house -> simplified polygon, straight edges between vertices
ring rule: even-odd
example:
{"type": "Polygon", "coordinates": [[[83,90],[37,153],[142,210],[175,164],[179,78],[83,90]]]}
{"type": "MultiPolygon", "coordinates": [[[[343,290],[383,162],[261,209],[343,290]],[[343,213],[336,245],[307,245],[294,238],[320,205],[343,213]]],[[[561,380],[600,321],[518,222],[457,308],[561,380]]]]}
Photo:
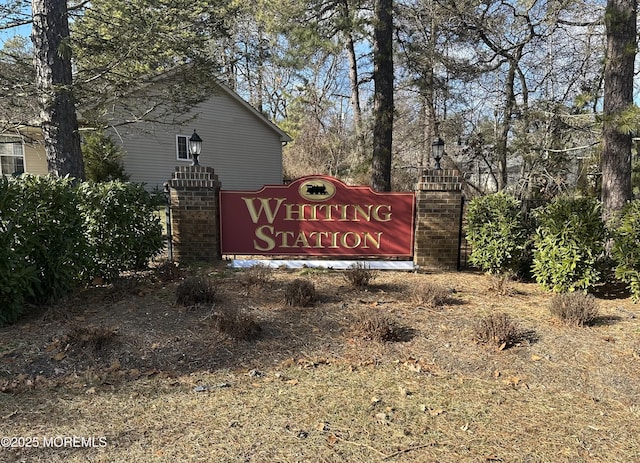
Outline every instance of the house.
{"type": "Polygon", "coordinates": [[[0,175],[16,175],[26,172],[38,175],[46,175],[48,172],[47,160],[42,142],[42,136],[39,128],[28,126],[16,126],[18,127],[0,133],[0,175]]]}
{"type": "MultiPolygon", "coordinates": [[[[209,98],[196,105],[186,114],[176,118],[177,122],[155,120],[154,122],[138,121],[121,125],[114,124],[111,134],[114,141],[122,146],[125,153],[124,167],[132,182],[143,183],[147,189],[161,188],[171,178],[176,166],[193,164],[188,151],[188,140],[195,130],[202,139],[202,152],[199,158],[200,165],[213,167],[225,190],[256,190],[267,184],[279,184],[283,183],[282,148],[291,138],[235,92],[222,83],[215,82],[215,91],[209,98]]],[[[0,133],[0,154],[1,174],[6,175],[23,172],[43,175],[47,173],[47,163],[41,136],[38,128],[23,126],[9,133],[0,133]]]]}
{"type": "Polygon", "coordinates": [[[114,129],[112,138],[121,144],[125,152],[124,167],[131,181],[145,184],[148,189],[161,188],[170,178],[176,166],[193,164],[188,150],[188,140],[195,130],[202,139],[202,150],[199,160],[200,165],[213,167],[221,182],[223,189],[236,190],[256,190],[267,184],[281,184],[283,180],[282,148],[291,138],[230,88],[221,83],[216,83],[217,91],[209,98],[198,104],[187,114],[180,119],[184,122],[173,125],[145,122],[137,122],[114,129]]]}

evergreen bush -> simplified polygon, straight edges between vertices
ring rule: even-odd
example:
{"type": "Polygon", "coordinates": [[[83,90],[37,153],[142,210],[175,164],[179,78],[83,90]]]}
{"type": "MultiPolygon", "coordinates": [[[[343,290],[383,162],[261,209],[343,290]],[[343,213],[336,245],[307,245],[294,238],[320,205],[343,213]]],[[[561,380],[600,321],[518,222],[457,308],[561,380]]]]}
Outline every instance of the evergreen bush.
{"type": "Polygon", "coordinates": [[[635,200],[627,205],[623,210],[620,217],[612,223],[613,238],[613,245],[611,251],[611,255],[615,263],[615,277],[627,284],[635,303],[640,299],[640,200],[635,200]]]}
{"type": "Polygon", "coordinates": [[[467,211],[467,239],[471,246],[472,251],[468,261],[472,264],[489,273],[517,273],[526,259],[527,252],[528,232],[522,217],[520,202],[515,198],[503,192],[475,198],[469,204],[467,211]]]}
{"type": "Polygon", "coordinates": [[[22,311],[23,305],[27,296],[33,297],[37,281],[37,274],[35,265],[27,260],[26,248],[30,247],[28,241],[30,237],[26,234],[21,226],[21,218],[24,207],[20,196],[21,190],[18,183],[5,177],[0,177],[0,325],[16,321],[22,311]]]}
{"type": "Polygon", "coordinates": [[[17,252],[26,257],[27,262],[35,268],[38,281],[34,287],[32,298],[35,303],[47,303],[55,301],[68,294],[76,284],[87,262],[87,244],[83,231],[84,220],[80,211],[75,179],[67,178],[58,179],[51,176],[26,176],[20,177],[17,183],[19,190],[21,209],[19,218],[20,236],[17,252]]]}
{"type": "Polygon", "coordinates": [[[163,245],[159,221],[153,214],[155,207],[150,195],[139,185],[111,182],[103,184],[81,184],[73,179],[24,175],[18,178],[0,179],[0,324],[15,322],[27,303],[47,303],[57,301],[89,277],[98,276],[112,278],[121,272],[146,266],[150,258],[159,252],[163,245]]]}
{"type": "Polygon", "coordinates": [[[601,276],[597,266],[598,261],[604,254],[605,228],[601,218],[601,207],[599,201],[592,198],[579,198],[560,196],[547,205],[534,211],[539,225],[534,238],[533,273],[537,282],[544,288],[558,292],[569,292],[579,289],[586,290],[598,282],[601,276]]]}
{"type": "Polygon", "coordinates": [[[83,183],[80,188],[82,199],[81,207],[84,219],[84,228],[89,246],[91,261],[86,270],[87,277],[101,277],[108,280],[116,277],[122,271],[146,268],[150,259],[160,253],[163,247],[162,228],[158,217],[154,215],[155,203],[150,194],[139,184],[112,181],[104,183],[83,183]]]}
{"type": "Polygon", "coordinates": [[[84,136],[82,147],[82,152],[85,168],[85,172],[87,180],[97,182],[105,182],[117,180],[128,181],[128,176],[125,172],[123,162],[124,153],[120,147],[114,143],[112,139],[103,133],[93,132],[84,136]]]}

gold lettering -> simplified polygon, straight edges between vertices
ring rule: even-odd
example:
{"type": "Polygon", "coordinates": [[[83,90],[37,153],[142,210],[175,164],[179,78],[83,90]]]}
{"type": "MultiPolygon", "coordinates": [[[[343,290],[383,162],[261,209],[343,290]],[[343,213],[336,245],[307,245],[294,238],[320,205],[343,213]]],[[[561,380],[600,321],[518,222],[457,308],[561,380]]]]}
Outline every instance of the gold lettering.
{"type": "Polygon", "coordinates": [[[309,238],[312,238],[314,235],[316,238],[314,248],[324,248],[324,246],[322,242],[323,237],[327,237],[330,233],[325,231],[323,232],[313,232],[309,233],[309,238]]]}
{"type": "Polygon", "coordinates": [[[284,220],[289,221],[298,220],[296,221],[301,221],[305,220],[305,209],[309,204],[285,204],[286,212],[284,220]],[[293,218],[294,214],[296,214],[298,218],[293,218]],[[294,210],[295,207],[298,210],[294,210]]]}
{"type": "Polygon", "coordinates": [[[340,205],[336,205],[338,209],[340,212],[340,217],[339,221],[347,221],[351,220],[347,217],[348,211],[348,204],[342,204],[340,205]]]}
{"type": "Polygon", "coordinates": [[[301,232],[299,232],[298,236],[293,246],[296,247],[301,247],[306,248],[310,247],[309,243],[305,234],[302,230],[301,232]]]}
{"type": "Polygon", "coordinates": [[[330,248],[339,248],[338,244],[337,243],[338,235],[340,235],[340,232],[336,231],[337,232],[329,232],[329,233],[331,237],[331,243],[330,248]]]}
{"type": "Polygon", "coordinates": [[[376,249],[380,249],[380,247],[382,232],[377,232],[377,241],[376,238],[369,232],[363,232],[363,238],[364,243],[362,247],[366,249],[369,249],[368,242],[371,242],[376,249]]]}
{"type": "Polygon", "coordinates": [[[324,216],[324,221],[333,221],[332,213],[333,209],[338,207],[338,205],[334,204],[319,204],[317,208],[324,216]]]}
{"type": "Polygon", "coordinates": [[[269,224],[273,224],[275,218],[281,205],[287,198],[249,198],[242,197],[247,207],[249,213],[254,224],[257,224],[264,212],[269,224]],[[257,211],[254,201],[255,199],[259,199],[260,207],[257,211]],[[274,208],[271,207],[271,199],[275,199],[276,203],[274,208]]]}
{"type": "Polygon", "coordinates": [[[288,238],[289,236],[293,237],[294,236],[294,232],[290,231],[278,231],[280,232],[276,232],[275,236],[278,238],[282,237],[281,242],[281,247],[285,248],[289,248],[293,246],[288,244],[288,238]]]}
{"type": "Polygon", "coordinates": [[[361,240],[360,235],[354,232],[347,232],[342,235],[341,240],[342,247],[346,248],[351,249],[357,248],[361,244],[361,240]],[[350,235],[354,237],[353,241],[353,245],[349,245],[349,244],[347,239],[350,235]]]}
{"type": "Polygon", "coordinates": [[[352,205],[353,209],[354,207],[354,212],[353,221],[360,221],[358,218],[359,215],[364,219],[367,221],[371,221],[371,211],[372,205],[367,205],[363,206],[357,205],[352,205]]]}
{"type": "Polygon", "coordinates": [[[269,251],[275,248],[275,242],[272,237],[274,230],[273,226],[268,225],[264,225],[255,229],[255,237],[261,240],[265,243],[265,246],[261,246],[254,238],[254,249],[257,251],[269,251]]]}
{"type": "Polygon", "coordinates": [[[374,220],[381,222],[386,222],[391,220],[391,205],[377,205],[373,210],[373,214],[374,220]],[[381,215],[380,210],[384,208],[386,208],[387,212],[383,213],[381,217],[381,215]]]}

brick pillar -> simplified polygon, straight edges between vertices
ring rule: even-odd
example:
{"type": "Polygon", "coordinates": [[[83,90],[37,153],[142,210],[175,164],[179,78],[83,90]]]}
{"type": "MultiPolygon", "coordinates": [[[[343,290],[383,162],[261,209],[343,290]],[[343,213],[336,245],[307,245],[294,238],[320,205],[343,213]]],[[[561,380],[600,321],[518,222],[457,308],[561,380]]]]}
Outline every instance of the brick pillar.
{"type": "Polygon", "coordinates": [[[451,169],[438,170],[430,169],[424,171],[416,190],[416,219],[414,257],[414,264],[423,269],[456,270],[459,264],[459,246],[462,192],[461,180],[459,171],[451,169]]]}
{"type": "Polygon", "coordinates": [[[211,167],[197,166],[178,166],[169,182],[171,211],[171,228],[173,240],[173,249],[174,259],[180,261],[192,261],[213,262],[221,259],[220,242],[219,209],[219,194],[221,183],[211,167]]]}

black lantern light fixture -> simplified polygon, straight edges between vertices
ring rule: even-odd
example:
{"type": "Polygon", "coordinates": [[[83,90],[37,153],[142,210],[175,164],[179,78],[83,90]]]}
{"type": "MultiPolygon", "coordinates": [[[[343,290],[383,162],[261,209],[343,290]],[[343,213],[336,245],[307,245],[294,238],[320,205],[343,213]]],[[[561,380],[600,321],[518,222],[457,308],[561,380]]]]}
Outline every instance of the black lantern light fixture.
{"type": "Polygon", "coordinates": [[[198,134],[197,134],[195,128],[192,135],[189,139],[189,151],[192,156],[194,160],[194,166],[199,166],[198,157],[201,152],[202,144],[202,140],[198,134]]]}
{"type": "Polygon", "coordinates": [[[435,169],[437,170],[441,170],[440,162],[443,156],[445,147],[445,142],[438,136],[432,143],[432,152],[433,158],[436,164],[435,169]]]}

